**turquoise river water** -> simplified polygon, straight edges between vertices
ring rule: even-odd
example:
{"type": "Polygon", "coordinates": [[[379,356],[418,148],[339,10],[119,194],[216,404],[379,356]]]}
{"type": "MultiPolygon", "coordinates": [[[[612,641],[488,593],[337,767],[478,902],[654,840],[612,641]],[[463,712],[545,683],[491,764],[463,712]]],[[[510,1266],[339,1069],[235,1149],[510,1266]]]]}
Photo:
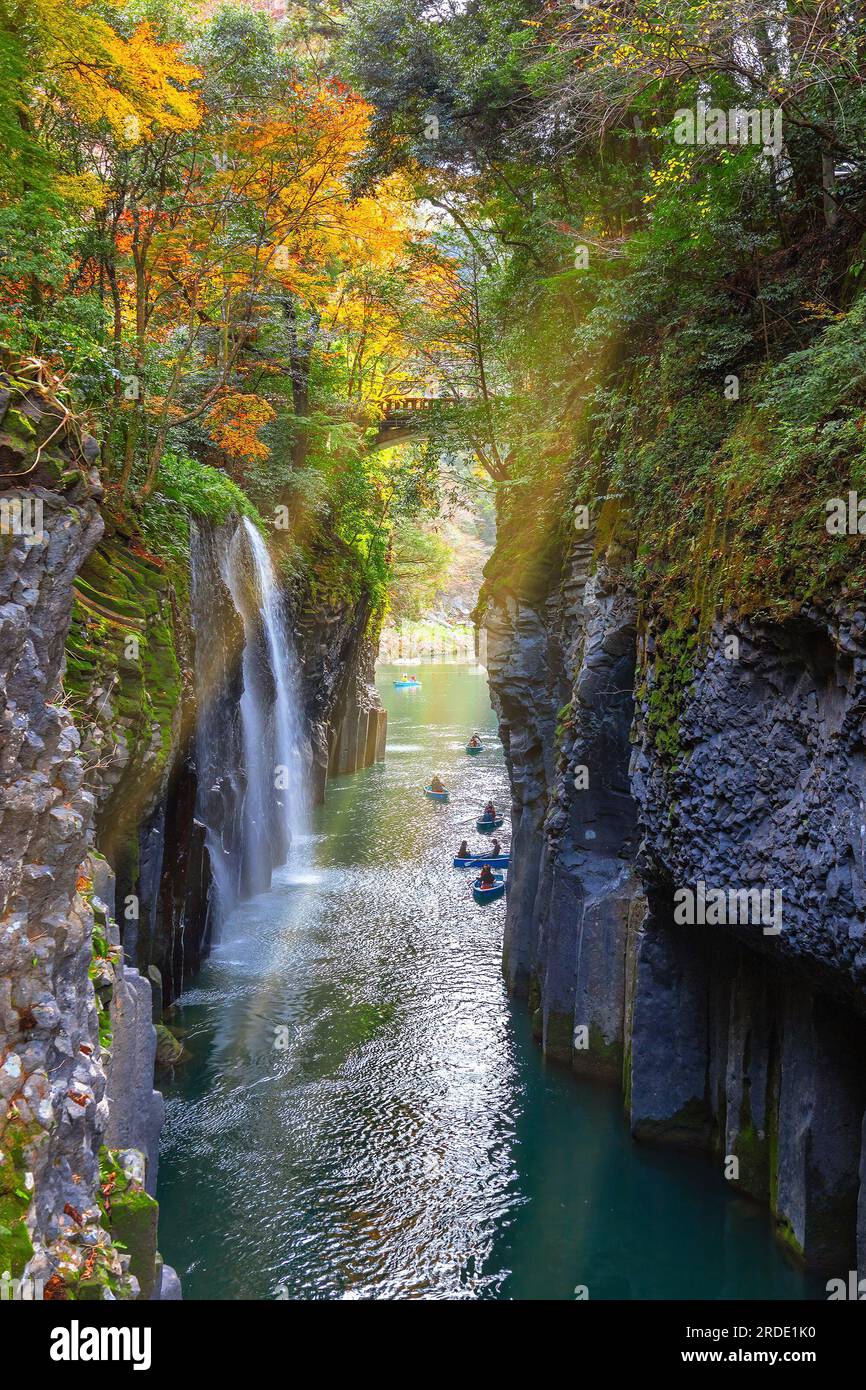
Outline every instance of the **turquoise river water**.
{"type": "Polygon", "coordinates": [[[573,1299],[581,1286],[591,1298],[797,1298],[816,1293],[775,1242],[767,1212],[732,1193],[711,1161],[632,1144],[617,1091],[578,1081],[564,1068],[547,1066],[531,1038],[524,1004],[507,1000],[500,965],[504,902],[476,906],[467,874],[451,869],[451,857],[463,836],[479,844],[473,819],[489,796],[507,806],[507,777],[483,670],[466,664],[420,666],[421,691],[395,691],[396,668],[380,668],[377,679],[389,715],[388,758],[373,769],[329,782],[326,805],[315,811],[311,835],[268,892],[242,906],[174,1013],[190,1055],[169,1086],[160,1177],[160,1242],[164,1258],[179,1270],[187,1299],[573,1299]],[[427,802],[419,790],[435,770],[452,790],[447,807],[427,802]],[[482,756],[466,757],[464,741],[477,728],[486,740],[482,756]]]}

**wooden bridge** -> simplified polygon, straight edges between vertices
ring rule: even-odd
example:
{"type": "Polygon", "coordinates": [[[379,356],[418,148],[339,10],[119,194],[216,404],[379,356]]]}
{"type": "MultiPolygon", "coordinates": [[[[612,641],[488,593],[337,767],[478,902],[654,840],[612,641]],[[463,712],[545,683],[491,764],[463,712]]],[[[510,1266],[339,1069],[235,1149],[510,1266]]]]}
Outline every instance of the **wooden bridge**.
{"type": "Polygon", "coordinates": [[[384,416],[380,424],[374,447],[379,448],[387,447],[413,439],[425,439],[429,433],[431,408],[447,398],[415,396],[396,397],[384,401],[384,416]]]}

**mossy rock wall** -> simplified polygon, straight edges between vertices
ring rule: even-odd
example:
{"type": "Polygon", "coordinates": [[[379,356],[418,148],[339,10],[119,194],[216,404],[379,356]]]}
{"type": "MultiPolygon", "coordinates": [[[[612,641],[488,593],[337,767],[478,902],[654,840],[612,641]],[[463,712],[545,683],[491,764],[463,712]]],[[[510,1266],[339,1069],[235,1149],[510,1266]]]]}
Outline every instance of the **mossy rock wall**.
{"type": "Polygon", "coordinates": [[[178,605],[172,581],[155,558],[137,552],[127,539],[117,534],[105,537],[75,581],[73,613],[66,651],[64,693],[82,737],[88,784],[97,798],[99,847],[130,883],[136,878],[138,829],[163,787],[180,738],[185,687],[179,656],[178,605]]]}

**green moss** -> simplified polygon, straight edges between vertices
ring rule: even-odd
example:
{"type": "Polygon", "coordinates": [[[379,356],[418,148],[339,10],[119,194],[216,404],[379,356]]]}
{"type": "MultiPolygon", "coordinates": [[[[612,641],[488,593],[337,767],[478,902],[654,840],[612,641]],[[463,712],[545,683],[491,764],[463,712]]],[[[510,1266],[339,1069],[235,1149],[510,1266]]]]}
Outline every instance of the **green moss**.
{"type": "Polygon", "coordinates": [[[652,686],[638,685],[638,698],[646,697],[646,723],[648,733],[657,751],[663,760],[673,764],[678,762],[682,753],[680,738],[680,721],[686,697],[693,683],[700,639],[693,620],[693,613],[677,614],[678,620],[662,632],[657,640],[652,665],[652,686]]]}
{"type": "Polygon", "coordinates": [[[25,1164],[23,1154],[25,1135],[22,1127],[17,1130],[13,1119],[6,1123],[0,1138],[0,1275],[7,1271],[15,1278],[20,1277],[34,1250],[26,1223],[26,1218],[30,1203],[30,1196],[24,1185],[25,1164]]]}
{"type": "Polygon", "coordinates": [[[16,436],[29,442],[36,440],[36,429],[32,420],[16,408],[11,407],[6,411],[3,421],[4,429],[16,436]]]}
{"type": "Polygon", "coordinates": [[[567,1063],[571,1062],[573,1047],[573,1020],[571,1015],[560,1011],[548,1010],[544,1031],[544,1054],[549,1059],[567,1063]]]}
{"type": "Polygon", "coordinates": [[[556,744],[561,745],[566,731],[572,727],[573,721],[573,702],[569,702],[558,711],[555,735],[556,744]]]}
{"type": "Polygon", "coordinates": [[[647,1142],[671,1144],[681,1147],[705,1148],[709,1130],[709,1118],[705,1100],[692,1098],[671,1116],[660,1119],[643,1119],[633,1129],[635,1138],[647,1142]]]}
{"type": "Polygon", "coordinates": [[[105,1052],[110,1050],[112,1038],[110,1008],[113,995],[116,969],[122,963],[122,947],[110,945],[108,938],[109,920],[104,910],[98,907],[94,899],[92,881],[88,880],[79,890],[90,906],[94,917],[92,936],[92,953],[88,976],[93,984],[97,1010],[99,1043],[105,1052]]]}
{"type": "Polygon", "coordinates": [[[623,1069],[623,1045],[617,1038],[610,1042],[606,1041],[600,1028],[593,1023],[589,1028],[589,1046],[585,1049],[572,1049],[572,1068],[579,1074],[612,1081],[620,1080],[623,1069]]]}
{"type": "Polygon", "coordinates": [[[130,1259],[130,1271],[139,1282],[141,1300],[149,1300],[153,1292],[156,1268],[158,1213],[158,1203],[142,1190],[136,1191],[128,1190],[112,1198],[108,1226],[114,1244],[124,1248],[130,1259]]]}
{"type": "Polygon", "coordinates": [[[77,594],[84,600],[89,600],[97,606],[97,611],[101,608],[108,611],[114,620],[130,619],[134,625],[145,626],[142,614],[143,602],[127,600],[119,593],[105,593],[90,583],[82,574],[76,577],[75,586],[77,594]]]}
{"type": "Polygon", "coordinates": [[[106,745],[122,737],[130,752],[123,786],[136,788],[131,800],[138,807],[161,774],[172,750],[175,722],[182,700],[183,680],[176,647],[170,582],[157,566],[131,552],[121,537],[109,536],[101,543],[76,579],[72,621],[67,641],[67,662],[64,684],[73,717],[86,734],[96,722],[102,727],[106,745]]]}
{"type": "Polygon", "coordinates": [[[805,603],[834,597],[857,605],[866,586],[866,536],[827,534],[827,503],[852,491],[866,497],[865,379],[862,346],[866,317],[866,293],[860,291],[847,312],[801,326],[800,350],[779,344],[777,360],[767,360],[765,342],[752,365],[742,365],[743,399],[725,401],[718,373],[698,369],[692,355],[706,325],[677,322],[675,331],[655,337],[627,368],[608,373],[600,356],[601,370],[587,411],[574,414],[566,452],[522,462],[523,473],[501,489],[496,549],[486,569],[478,618],[492,599],[511,595],[538,603],[552,593],[575,536],[568,522],[577,503],[590,506],[595,557],[633,558],[632,574],[644,627],[662,634],[658,678],[649,695],[649,727],[660,755],[673,764],[680,760],[679,717],[704,637],[719,613],[778,622],[798,614],[805,603]]]}
{"type": "Polygon", "coordinates": [[[738,1131],[733,1147],[733,1151],[739,1162],[739,1173],[736,1183],[738,1187],[757,1199],[766,1200],[769,1193],[768,1170],[768,1145],[766,1136],[761,1136],[750,1121],[738,1131]]]}
{"type": "Polygon", "coordinates": [[[141,1300],[149,1300],[153,1292],[157,1269],[157,1233],[159,1205],[144,1189],[141,1185],[128,1176],[121,1165],[118,1152],[103,1148],[100,1152],[102,1224],[110,1234],[113,1245],[129,1256],[129,1270],[138,1280],[141,1300]]]}
{"type": "Polygon", "coordinates": [[[673,621],[684,599],[700,616],[702,629],[718,609],[779,620],[798,612],[803,602],[828,594],[861,593],[866,575],[866,543],[862,536],[831,537],[825,528],[827,500],[866,489],[866,440],[862,431],[863,389],[862,337],[866,318],[866,295],[861,294],[849,313],[821,329],[807,348],[755,370],[746,399],[732,407],[717,389],[698,391],[688,375],[672,375],[670,396],[652,392],[658,366],[651,358],[623,388],[641,401],[641,408],[627,413],[614,460],[603,471],[589,466],[583,485],[619,491],[630,498],[628,526],[638,538],[637,575],[641,596],[657,616],[673,621]],[[690,386],[688,394],[678,394],[680,378],[690,386]]]}
{"type": "Polygon", "coordinates": [[[804,1256],[804,1251],[796,1236],[792,1225],[789,1219],[776,1213],[775,1222],[776,1237],[801,1260],[804,1256]]]}
{"type": "Polygon", "coordinates": [[[13,1279],[20,1277],[34,1250],[26,1223],[31,1203],[31,1194],[27,1185],[29,1164],[27,1157],[28,1146],[43,1134],[36,1121],[24,1122],[13,1104],[6,1110],[0,1111],[0,1275],[8,1270],[13,1279]]]}
{"type": "Polygon", "coordinates": [[[165,1070],[172,1069],[183,1061],[186,1056],[186,1051],[182,1043],[166,1025],[159,1022],[156,1026],[157,1043],[156,1052],[156,1064],[158,1068],[165,1070]]]}
{"type": "Polygon", "coordinates": [[[368,575],[357,552],[337,537],[317,533],[299,547],[296,560],[305,578],[311,608],[340,609],[350,603],[359,603],[366,595],[371,614],[381,613],[384,602],[384,592],[378,583],[371,588],[368,575]]]}

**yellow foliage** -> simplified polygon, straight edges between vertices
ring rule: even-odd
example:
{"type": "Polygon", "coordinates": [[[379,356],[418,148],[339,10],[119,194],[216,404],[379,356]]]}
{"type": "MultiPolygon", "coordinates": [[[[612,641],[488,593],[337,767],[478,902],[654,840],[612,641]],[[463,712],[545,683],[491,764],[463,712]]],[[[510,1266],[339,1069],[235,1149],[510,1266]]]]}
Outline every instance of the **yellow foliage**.
{"type": "Polygon", "coordinates": [[[28,19],[32,47],[39,72],[35,74],[54,98],[67,105],[87,124],[106,120],[116,134],[131,144],[159,130],[178,131],[197,127],[201,116],[197,95],[188,89],[200,76],[197,69],[182,60],[178,45],[161,43],[147,22],[139,24],[128,40],[114,30],[89,0],[30,0],[28,19]]]}
{"type": "Polygon", "coordinates": [[[108,196],[108,192],[103,182],[92,172],[88,171],[77,175],[57,176],[55,180],[55,191],[71,205],[81,210],[98,210],[104,206],[108,196]]]}

